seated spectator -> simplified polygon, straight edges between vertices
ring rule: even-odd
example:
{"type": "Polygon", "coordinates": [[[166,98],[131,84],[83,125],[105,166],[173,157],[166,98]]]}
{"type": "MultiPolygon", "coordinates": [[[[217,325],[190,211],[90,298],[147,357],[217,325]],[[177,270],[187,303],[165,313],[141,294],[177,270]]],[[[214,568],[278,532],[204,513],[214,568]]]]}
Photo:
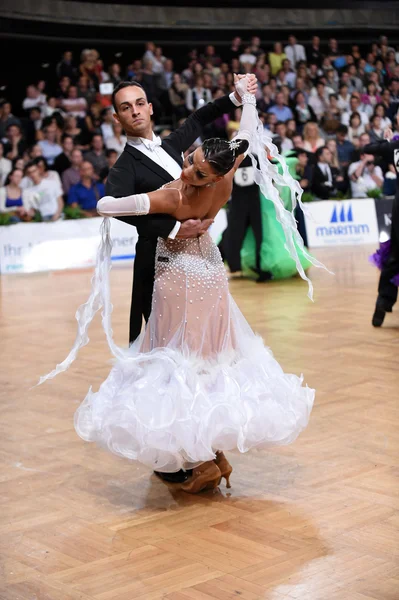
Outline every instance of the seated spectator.
{"type": "Polygon", "coordinates": [[[177,120],[187,117],[186,101],[188,90],[189,89],[187,84],[181,81],[181,77],[178,73],[174,73],[172,83],[168,91],[169,98],[172,108],[173,114],[177,120]]]}
{"type": "Polygon", "coordinates": [[[62,182],[62,186],[64,198],[68,198],[69,191],[72,186],[77,184],[80,180],[80,168],[83,162],[83,157],[81,149],[73,149],[71,153],[70,162],[70,167],[63,171],[61,178],[62,182]]]}
{"type": "Polygon", "coordinates": [[[340,109],[341,113],[350,111],[350,94],[348,90],[348,85],[345,83],[341,83],[339,87],[338,102],[338,108],[340,109]]]}
{"type": "MultiPolygon", "coordinates": [[[[106,152],[107,167],[103,168],[100,173],[100,181],[105,185],[110,170],[114,165],[118,157],[117,151],[113,149],[107,149],[106,152]]],[[[161,139],[165,135],[172,132],[166,129],[161,135],[161,139]]]]}
{"type": "Polygon", "coordinates": [[[295,88],[296,76],[296,72],[291,68],[289,59],[284,59],[282,69],[278,72],[277,77],[277,82],[281,81],[281,85],[287,85],[291,90],[295,88]]]}
{"type": "Polygon", "coordinates": [[[124,134],[122,125],[118,122],[114,121],[112,126],[113,130],[113,136],[105,138],[105,147],[108,149],[113,149],[117,151],[118,156],[122,153],[126,144],[127,140],[127,136],[124,134]]]}
{"type": "Polygon", "coordinates": [[[293,35],[288,36],[288,45],[284,49],[287,58],[290,62],[294,69],[298,62],[302,61],[306,62],[306,54],[304,46],[297,43],[297,38],[293,35]]]}
{"type": "Polygon", "coordinates": [[[293,144],[292,140],[287,137],[287,128],[286,123],[282,122],[277,122],[275,131],[276,135],[280,137],[280,144],[281,152],[285,153],[293,149],[293,144]]]}
{"type": "MultiPolygon", "coordinates": [[[[29,161],[37,165],[42,180],[48,180],[53,182],[57,185],[59,195],[62,195],[62,189],[61,180],[59,174],[54,170],[49,170],[48,165],[46,160],[43,156],[39,156],[29,161]]],[[[22,179],[21,185],[24,189],[28,189],[33,187],[32,179],[27,176],[22,179]]]]}
{"type": "Polygon", "coordinates": [[[349,111],[345,111],[342,115],[341,119],[341,123],[349,127],[350,118],[353,113],[357,113],[361,120],[361,124],[366,128],[369,123],[369,117],[365,112],[360,109],[360,96],[357,94],[352,94],[350,100],[350,106],[349,111]]]}
{"type": "Polygon", "coordinates": [[[6,133],[6,137],[2,140],[5,142],[4,151],[6,158],[13,160],[17,158],[22,157],[26,151],[28,147],[27,143],[23,136],[21,126],[16,124],[10,124],[7,128],[6,133]]]}
{"type": "Polygon", "coordinates": [[[327,139],[326,147],[330,150],[331,154],[331,159],[330,166],[337,170],[338,173],[342,175],[341,167],[339,161],[337,149],[337,144],[335,139],[329,139],[328,141],[327,139]]]}
{"type": "Polygon", "coordinates": [[[278,121],[286,122],[288,120],[293,118],[293,114],[291,110],[285,103],[284,95],[281,91],[276,94],[275,104],[269,108],[267,112],[275,115],[278,121]]]}
{"type": "Polygon", "coordinates": [[[385,131],[388,128],[392,127],[392,122],[390,118],[388,118],[386,109],[385,104],[381,103],[380,103],[375,106],[374,113],[374,115],[378,115],[381,119],[381,123],[380,124],[381,128],[385,131]]]}
{"type": "Polygon", "coordinates": [[[86,117],[88,106],[86,99],[82,97],[78,97],[78,88],[71,85],[68,90],[68,94],[66,98],[61,101],[61,106],[66,113],[75,117],[82,120],[86,117]]]}
{"type": "Polygon", "coordinates": [[[62,140],[62,153],[55,158],[53,167],[56,172],[61,176],[63,172],[71,166],[71,155],[74,148],[73,137],[67,134],[64,134],[62,140]]]}
{"type": "Polygon", "coordinates": [[[202,106],[212,101],[212,95],[210,90],[204,88],[204,78],[200,75],[195,77],[195,87],[191,89],[189,88],[187,92],[186,105],[187,110],[191,112],[195,111],[202,106]]]}
{"type": "Polygon", "coordinates": [[[99,176],[102,169],[107,166],[104,148],[104,143],[101,135],[97,134],[92,136],[91,148],[88,152],[84,153],[84,160],[89,162],[93,165],[96,175],[99,176]]]}
{"type": "Polygon", "coordinates": [[[71,51],[65,51],[63,54],[62,59],[57,63],[56,68],[56,73],[58,80],[65,76],[69,78],[72,82],[76,79],[77,75],[77,70],[73,63],[73,55],[71,51]]]}
{"type": "Polygon", "coordinates": [[[78,126],[76,117],[70,115],[65,119],[64,130],[64,135],[72,136],[74,146],[83,151],[90,149],[90,135],[88,131],[83,126],[81,127],[78,126]]]}
{"type": "Polygon", "coordinates": [[[169,90],[173,82],[173,78],[175,74],[173,61],[170,59],[166,59],[163,66],[164,67],[159,85],[160,89],[165,90],[169,90]]]}
{"type": "Polygon", "coordinates": [[[102,115],[103,109],[100,103],[94,102],[90,106],[87,114],[85,119],[84,130],[91,134],[97,133],[101,134],[102,115]]]}
{"type": "Polygon", "coordinates": [[[377,88],[374,82],[369,82],[367,85],[367,92],[362,94],[360,98],[362,104],[362,108],[369,118],[371,117],[374,112],[375,108],[377,104],[381,103],[382,98],[377,92],[377,88]]]}
{"type": "Polygon", "coordinates": [[[96,133],[101,133],[103,139],[105,143],[106,140],[114,135],[113,125],[115,121],[113,117],[113,109],[111,107],[101,110],[101,120],[100,131],[96,133]]]}
{"type": "Polygon", "coordinates": [[[341,112],[338,106],[338,97],[334,94],[329,95],[329,104],[321,120],[320,124],[322,128],[327,135],[334,135],[338,127],[340,126],[341,112]]]}
{"type": "Polygon", "coordinates": [[[272,92],[269,84],[265,84],[263,85],[262,86],[262,95],[260,99],[258,99],[257,104],[257,108],[260,113],[267,113],[270,107],[273,106],[274,102],[272,98],[272,92]]]}
{"type": "Polygon", "coordinates": [[[295,121],[300,132],[308,121],[318,121],[314,111],[312,107],[307,104],[305,96],[302,91],[298,91],[295,96],[294,105],[294,113],[295,121]]]}
{"type": "Polygon", "coordinates": [[[26,140],[29,146],[33,145],[39,138],[39,133],[42,127],[43,120],[42,117],[42,113],[40,107],[32,107],[29,111],[29,118],[24,120],[23,125],[26,140]]]}
{"type": "Polygon", "coordinates": [[[317,161],[313,174],[312,191],[319,199],[326,199],[335,198],[338,194],[338,192],[343,192],[345,189],[345,185],[344,176],[340,175],[338,170],[331,165],[332,157],[330,150],[325,146],[318,149],[316,153],[317,161]]]}
{"type": "Polygon", "coordinates": [[[36,143],[30,148],[29,155],[29,160],[32,160],[40,156],[43,156],[42,150],[38,143],[36,143]]]}
{"type": "Polygon", "coordinates": [[[11,160],[4,157],[4,144],[1,140],[0,143],[0,186],[3,186],[9,173],[11,172],[12,168],[12,164],[11,160]]]}
{"type": "Polygon", "coordinates": [[[24,221],[30,221],[34,216],[37,205],[35,193],[30,190],[22,189],[21,182],[23,175],[23,171],[18,168],[14,168],[7,176],[4,187],[0,187],[0,213],[7,213],[13,215],[13,222],[24,221]]]}
{"type": "Polygon", "coordinates": [[[317,123],[313,122],[308,122],[305,126],[303,130],[304,144],[304,149],[314,154],[317,150],[325,145],[325,141],[321,135],[317,123]]]}
{"type": "Polygon", "coordinates": [[[296,152],[298,161],[295,167],[296,175],[300,185],[304,192],[310,192],[312,187],[313,172],[313,168],[309,161],[308,153],[304,150],[298,149],[296,152]]]}
{"type": "Polygon", "coordinates": [[[46,95],[41,93],[37,86],[33,85],[28,85],[26,89],[26,98],[23,100],[22,107],[27,113],[32,107],[39,107],[41,111],[46,105],[46,95]]]}
{"type": "Polygon", "coordinates": [[[313,110],[319,122],[328,109],[329,105],[326,92],[325,85],[322,81],[317,82],[315,90],[312,90],[308,103],[313,110]]]}
{"type": "Polygon", "coordinates": [[[63,206],[62,194],[60,194],[59,185],[54,181],[48,178],[43,178],[40,174],[39,168],[35,162],[36,161],[30,161],[25,168],[25,175],[31,178],[33,185],[28,189],[36,194],[38,208],[44,221],[56,221],[61,217],[63,206]]]}
{"type": "Polygon", "coordinates": [[[291,119],[287,121],[286,122],[287,132],[287,136],[290,140],[297,132],[297,126],[295,120],[296,119],[291,119]]]}
{"type": "MultiPolygon", "coordinates": [[[[269,62],[271,69],[271,73],[274,77],[281,70],[283,62],[287,57],[280,42],[276,42],[274,45],[274,51],[269,54],[269,62]]],[[[292,61],[291,62],[292,65],[292,61]]]]}
{"type": "Polygon", "coordinates": [[[373,142],[382,141],[384,138],[384,131],[381,126],[381,117],[377,115],[373,115],[370,122],[370,128],[368,132],[370,137],[370,141],[373,142]]]}
{"type": "Polygon", "coordinates": [[[80,168],[80,181],[69,189],[67,204],[73,208],[80,207],[86,217],[94,217],[98,216],[96,208],[98,202],[105,194],[105,189],[103,183],[96,182],[94,178],[94,169],[92,164],[84,159],[80,168]]]}
{"type": "Polygon", "coordinates": [[[6,137],[6,133],[9,125],[14,125],[21,126],[21,121],[16,117],[12,114],[12,106],[10,102],[4,101],[0,105],[0,139],[2,140],[6,137]]]}
{"type": "Polygon", "coordinates": [[[108,81],[112,83],[115,87],[122,81],[121,72],[121,66],[116,61],[109,66],[108,73],[108,81]]]}
{"type": "Polygon", "coordinates": [[[349,121],[348,134],[348,138],[353,144],[353,138],[358,137],[365,132],[365,126],[361,122],[361,116],[357,111],[351,114],[349,121]]]}
{"type": "Polygon", "coordinates": [[[374,156],[365,153],[361,150],[360,161],[353,163],[349,166],[348,173],[351,186],[351,194],[353,198],[367,198],[370,191],[379,189],[382,193],[383,180],[384,181],[383,173],[380,167],[375,165],[374,156]]]}
{"type": "Polygon", "coordinates": [[[43,134],[44,138],[38,142],[38,143],[42,150],[43,154],[47,161],[51,167],[54,163],[55,159],[58,155],[62,153],[62,147],[56,142],[57,134],[57,128],[56,124],[52,122],[43,128],[43,134]]]}
{"type": "Polygon", "coordinates": [[[60,80],[58,84],[58,88],[56,90],[55,96],[59,102],[68,97],[68,91],[71,84],[71,80],[68,76],[63,76],[60,80]]]}
{"type": "Polygon", "coordinates": [[[337,150],[338,160],[341,168],[346,168],[349,164],[351,160],[351,156],[354,150],[354,146],[347,138],[348,132],[348,128],[344,125],[340,125],[336,131],[336,136],[337,150]]]}

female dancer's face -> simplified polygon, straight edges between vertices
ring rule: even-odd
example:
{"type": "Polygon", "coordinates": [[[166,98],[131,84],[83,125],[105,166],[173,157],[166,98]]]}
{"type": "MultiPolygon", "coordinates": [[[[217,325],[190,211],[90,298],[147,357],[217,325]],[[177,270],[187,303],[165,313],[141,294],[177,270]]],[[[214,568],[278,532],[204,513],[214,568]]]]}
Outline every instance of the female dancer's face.
{"type": "Polygon", "coordinates": [[[200,147],[186,157],[183,164],[183,168],[181,176],[181,180],[185,183],[193,186],[200,187],[214,183],[220,180],[223,177],[215,174],[209,162],[204,159],[202,148],[200,147]]]}

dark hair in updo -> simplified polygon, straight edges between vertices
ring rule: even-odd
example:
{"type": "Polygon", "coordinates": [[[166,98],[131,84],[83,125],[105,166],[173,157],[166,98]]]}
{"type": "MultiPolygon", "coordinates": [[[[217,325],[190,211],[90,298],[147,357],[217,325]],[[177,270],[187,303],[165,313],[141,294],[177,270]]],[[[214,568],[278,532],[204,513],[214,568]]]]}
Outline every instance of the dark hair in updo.
{"type": "Polygon", "coordinates": [[[219,138],[211,138],[203,142],[202,147],[204,157],[210,164],[215,172],[219,175],[224,175],[230,171],[233,168],[236,158],[247,151],[249,144],[247,140],[242,139],[232,140],[239,144],[235,149],[230,148],[230,144],[227,140],[219,138]]]}

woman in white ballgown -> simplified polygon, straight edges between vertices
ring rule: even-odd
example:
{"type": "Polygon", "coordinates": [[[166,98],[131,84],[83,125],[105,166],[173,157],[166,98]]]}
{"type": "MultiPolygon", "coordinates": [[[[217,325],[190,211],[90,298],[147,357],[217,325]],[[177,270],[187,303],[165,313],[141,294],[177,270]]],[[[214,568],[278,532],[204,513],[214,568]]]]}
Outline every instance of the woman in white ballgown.
{"type": "Polygon", "coordinates": [[[88,326],[98,308],[103,308],[103,325],[116,362],[97,393],[90,390],[75,414],[75,430],[85,441],[94,441],[118,455],[141,462],[156,471],[166,472],[193,469],[192,476],[181,486],[184,491],[193,493],[216,487],[224,476],[228,485],[232,468],[222,452],[237,449],[244,453],[254,447],[292,443],[307,425],[314,400],[314,390],[302,385],[302,377],[285,373],[258,335],[252,331],[229,292],[227,276],[219,251],[208,233],[194,239],[183,240],[159,239],[156,256],[156,269],[151,315],[145,330],[129,349],[118,348],[113,341],[110,320],[112,308],[109,296],[110,242],[108,217],[154,213],[169,213],[179,220],[213,218],[230,197],[233,177],[247,149],[259,157],[260,167],[257,171],[257,180],[264,194],[274,201],[278,218],[286,234],[287,249],[295,260],[301,276],[308,281],[310,297],[312,293],[311,284],[301,267],[296,248],[300,247],[315,266],[324,266],[307,254],[297,230],[293,214],[285,210],[273,182],[292,186],[294,208],[301,191],[297,182],[291,179],[284,163],[282,177],[267,157],[279,158],[276,148],[265,134],[257,116],[255,97],[245,93],[240,130],[233,142],[216,139],[208,140],[185,159],[181,178],[154,192],[121,198],[105,197],[98,202],[98,212],[105,217],[90,298],[77,312],[78,336],[68,357],[39,383],[67,369],[76,356],[78,349],[88,343],[88,326]]]}

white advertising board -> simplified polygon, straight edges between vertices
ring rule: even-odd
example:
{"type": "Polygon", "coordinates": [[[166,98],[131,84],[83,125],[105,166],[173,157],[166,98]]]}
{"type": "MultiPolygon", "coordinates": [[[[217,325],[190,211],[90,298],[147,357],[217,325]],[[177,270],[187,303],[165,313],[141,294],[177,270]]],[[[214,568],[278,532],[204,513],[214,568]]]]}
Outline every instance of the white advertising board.
{"type": "MultiPolygon", "coordinates": [[[[27,273],[74,268],[83,268],[93,266],[95,262],[96,253],[100,240],[100,229],[102,218],[97,218],[39,223],[21,223],[0,228],[0,274],[27,273]]],[[[122,263],[134,260],[137,237],[136,228],[112,218],[111,233],[113,243],[112,258],[114,262],[122,263]]],[[[224,209],[217,216],[210,230],[211,235],[215,241],[227,226],[227,219],[224,209]]]]}
{"type": "Polygon", "coordinates": [[[379,236],[377,217],[374,199],[357,199],[338,201],[325,201],[313,202],[306,205],[312,218],[305,216],[305,223],[309,247],[335,246],[350,245],[378,244],[379,236]]]}

